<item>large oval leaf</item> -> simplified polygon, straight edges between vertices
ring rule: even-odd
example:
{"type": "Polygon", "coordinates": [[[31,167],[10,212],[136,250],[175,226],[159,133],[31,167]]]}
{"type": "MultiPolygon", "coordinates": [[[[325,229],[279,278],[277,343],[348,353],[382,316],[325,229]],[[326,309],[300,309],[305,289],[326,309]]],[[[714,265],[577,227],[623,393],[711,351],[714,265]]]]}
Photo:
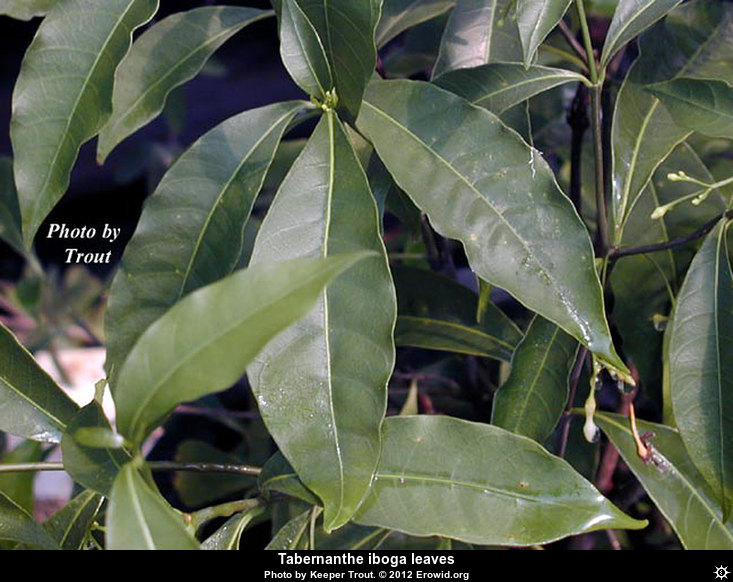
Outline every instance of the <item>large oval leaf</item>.
{"type": "Polygon", "coordinates": [[[213,53],[230,38],[246,26],[272,14],[271,12],[248,8],[229,6],[206,6],[167,17],[145,31],[136,41],[117,69],[112,100],[113,109],[111,116],[100,132],[98,146],[98,159],[101,164],[117,144],[155,118],[163,111],[167,97],[173,89],[196,76],[213,53]]]}
{"type": "Polygon", "coordinates": [[[0,324],[0,430],[33,440],[59,443],[66,427],[78,409],[76,405],[37,363],[30,353],[20,344],[12,333],[4,325],[0,324]]]}
{"type": "Polygon", "coordinates": [[[724,518],[729,517],[733,502],[733,357],[733,280],[727,248],[725,220],[721,220],[708,236],[692,263],[679,293],[674,313],[669,346],[670,388],[674,414],[680,434],[694,464],[722,501],[724,518]]]}
{"type": "Polygon", "coordinates": [[[392,269],[398,296],[398,315],[395,337],[397,345],[449,351],[493,358],[509,361],[516,345],[522,338],[522,331],[495,305],[488,303],[481,324],[477,323],[477,295],[462,285],[444,276],[422,269],[400,266],[392,269]]]}
{"type": "Polygon", "coordinates": [[[685,129],[697,131],[708,136],[733,139],[733,86],[723,81],[678,78],[669,81],[649,86],[648,90],[661,100],[677,124],[685,129]]]}
{"type": "Polygon", "coordinates": [[[539,46],[558,24],[573,0],[518,0],[517,7],[517,23],[524,53],[524,63],[526,67],[530,65],[539,46]]]}
{"type": "Polygon", "coordinates": [[[14,541],[48,550],[59,549],[55,541],[40,525],[36,523],[30,515],[12,500],[0,491],[0,540],[14,541]]]}
{"type": "Polygon", "coordinates": [[[386,386],[394,363],[393,329],[396,315],[395,294],[378,225],[377,210],[366,178],[342,125],[333,112],[327,112],[281,186],[260,228],[251,260],[253,265],[306,256],[327,256],[348,251],[366,250],[378,253],[339,278],[320,298],[316,308],[265,348],[248,369],[249,378],[268,429],[305,484],[323,500],[325,527],[330,530],[346,523],[368,488],[379,454],[380,428],[386,407],[386,386]]]}
{"type": "Polygon", "coordinates": [[[522,49],[516,22],[510,15],[512,1],[505,0],[459,0],[451,14],[442,37],[439,54],[433,73],[435,77],[452,70],[478,66],[493,62],[516,62],[522,60],[522,49]]]}
{"type": "Polygon", "coordinates": [[[389,417],[385,422],[383,450],[372,489],[354,518],[357,523],[394,529],[413,535],[440,535],[472,543],[510,545],[542,544],[573,534],[605,528],[640,528],[646,525],[623,514],[563,460],[550,454],[534,441],[493,426],[436,416],[389,417]]]}
{"type": "Polygon", "coordinates": [[[552,321],[582,342],[610,366],[624,373],[625,367],[613,348],[602,304],[600,284],[595,269],[590,241],[586,230],[570,202],[560,190],[549,167],[537,150],[529,147],[491,113],[470,104],[461,98],[427,83],[412,81],[387,81],[370,84],[358,123],[399,185],[427,215],[439,234],[462,241],[472,270],[483,279],[507,290],[528,307],[552,321]]]}
{"type": "Polygon", "coordinates": [[[291,76],[304,91],[322,101],[326,99],[327,93],[335,89],[340,110],[350,118],[355,118],[358,113],[365,88],[374,70],[377,55],[374,39],[374,33],[379,17],[381,0],[364,0],[357,2],[350,0],[279,0],[281,52],[282,59],[291,76]]]}
{"type": "Polygon", "coordinates": [[[641,55],[634,64],[619,92],[614,113],[612,133],[613,155],[613,206],[615,225],[615,243],[621,240],[627,218],[655,170],[671,151],[689,135],[690,131],[677,125],[666,109],[657,98],[646,90],[645,86],[679,77],[725,79],[731,77],[733,70],[733,52],[726,41],[733,33],[733,4],[713,0],[685,3],[671,12],[667,18],[641,37],[640,45],[641,55]]]}
{"type": "Polygon", "coordinates": [[[577,351],[577,342],[553,324],[536,315],[514,354],[510,376],[493,397],[492,424],[528,437],[542,444],[555,429],[568,399],[568,379],[577,351]]]}
{"type": "Polygon", "coordinates": [[[435,80],[437,85],[465,98],[472,103],[490,110],[498,115],[518,104],[540,93],[569,82],[582,82],[587,84],[587,79],[582,75],[566,70],[536,65],[526,68],[520,63],[493,63],[487,65],[448,72],[435,80]]]}
{"type": "Polygon", "coordinates": [[[111,493],[106,522],[106,548],[112,550],[200,550],[198,543],[187,529],[183,516],[169,505],[162,496],[147,483],[140,474],[135,463],[128,463],[120,471],[115,480],[111,493]]]}
{"type": "Polygon", "coordinates": [[[456,4],[456,0],[384,0],[381,16],[375,34],[376,47],[382,47],[401,33],[421,23],[432,19],[448,11],[456,4]]]}
{"type": "Polygon", "coordinates": [[[627,418],[606,413],[598,413],[594,419],[619,451],[624,461],[632,470],[656,505],[667,519],[687,549],[733,549],[733,528],[723,522],[720,501],[692,463],[678,432],[666,426],[637,420],[639,431],[653,433],[652,444],[654,453],[653,462],[644,463],[638,455],[627,418]]]}
{"type": "Polygon", "coordinates": [[[618,4],[606,36],[600,62],[604,69],[618,50],[619,50],[627,43],[636,37],[679,4],[682,0],[621,0],[618,4]]]}
{"type": "Polygon", "coordinates": [[[99,131],[110,112],[114,71],[129,48],[133,30],[150,19],[157,9],[158,0],[106,0],[103,9],[97,0],[67,0],[56,4],[41,24],[35,37],[26,54],[14,89],[11,135],[13,145],[15,178],[22,215],[25,244],[30,247],[37,230],[45,218],[66,191],[79,148],[99,131]]]}
{"type": "Polygon", "coordinates": [[[301,259],[278,264],[264,264],[241,271],[191,294],[178,303],[145,331],[122,366],[113,394],[116,405],[118,430],[138,445],[156,424],[177,405],[229,387],[241,377],[252,358],[277,334],[307,313],[319,297],[323,288],[338,274],[366,256],[354,253],[326,259],[301,259]]]}
{"type": "Polygon", "coordinates": [[[120,366],[134,344],[147,327],[183,296],[198,288],[218,280],[231,273],[240,257],[245,226],[283,133],[303,106],[303,101],[276,104],[248,111],[227,120],[203,136],[187,150],[169,170],[145,205],[138,226],[123,255],[121,267],[111,286],[105,322],[107,342],[107,369],[113,385],[120,366]]]}

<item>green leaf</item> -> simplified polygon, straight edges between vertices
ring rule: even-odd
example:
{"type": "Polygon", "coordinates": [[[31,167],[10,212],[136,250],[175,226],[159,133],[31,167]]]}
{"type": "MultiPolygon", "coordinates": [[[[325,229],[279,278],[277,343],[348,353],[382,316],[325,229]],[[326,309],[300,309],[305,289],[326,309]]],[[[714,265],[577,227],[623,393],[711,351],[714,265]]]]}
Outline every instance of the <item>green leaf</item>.
{"type": "MultiPolygon", "coordinates": [[[[33,514],[34,498],[33,490],[34,472],[12,472],[0,474],[0,491],[6,495],[29,514],[33,514]]],[[[25,441],[3,455],[0,459],[0,464],[32,463],[42,461],[48,454],[42,450],[40,442],[25,441]]]]}
{"type": "Polygon", "coordinates": [[[376,45],[379,49],[403,32],[421,23],[425,22],[443,14],[449,10],[456,4],[456,0],[384,0],[381,16],[375,34],[376,45]]]}
{"type": "Polygon", "coordinates": [[[290,461],[305,484],[324,501],[325,529],[330,530],[346,523],[368,488],[379,454],[380,428],[386,407],[386,386],[394,364],[393,332],[396,315],[396,301],[384,246],[379,233],[377,211],[367,180],[342,125],[333,112],[325,114],[279,190],[257,236],[251,264],[256,265],[305,256],[330,256],[337,253],[367,250],[375,254],[334,282],[320,297],[315,309],[266,347],[247,370],[264,422],[286,458],[290,461]]]}
{"type": "Polygon", "coordinates": [[[522,331],[498,308],[489,302],[482,324],[476,324],[477,295],[469,289],[446,277],[430,271],[413,267],[399,266],[392,269],[398,296],[398,318],[394,336],[397,345],[448,351],[487,357],[509,361],[516,346],[522,338],[522,331]]]}
{"type": "Polygon", "coordinates": [[[23,543],[47,549],[59,549],[53,538],[24,510],[0,490],[0,540],[5,540],[23,543]]]}
{"type": "Polygon", "coordinates": [[[730,515],[733,499],[733,423],[733,358],[733,281],[726,243],[726,222],[722,219],[706,238],[702,248],[694,258],[678,296],[673,318],[669,347],[670,373],[670,388],[674,414],[680,434],[694,464],[722,501],[724,520],[730,515]]]}
{"type": "Polygon", "coordinates": [[[270,550],[302,550],[307,549],[307,532],[311,515],[311,510],[309,509],[290,520],[276,533],[265,549],[270,550]]]}
{"type": "Polygon", "coordinates": [[[198,75],[212,54],[222,46],[228,39],[248,25],[269,16],[273,12],[234,6],[207,6],[171,15],[147,29],[135,42],[115,73],[115,82],[112,100],[113,108],[111,116],[100,132],[98,146],[98,161],[102,164],[109,154],[119,143],[155,118],[163,111],[168,96],[172,90],[198,75]]]}
{"type": "Polygon", "coordinates": [[[121,266],[111,286],[106,316],[107,358],[106,366],[113,387],[123,362],[137,340],[148,327],[186,294],[229,275],[237,264],[242,248],[245,225],[283,133],[306,104],[302,102],[287,102],[251,110],[230,118],[204,135],[185,152],[164,176],[153,195],[146,202],[138,226],[124,253],[121,266]]]}
{"type": "Polygon", "coordinates": [[[578,343],[553,324],[537,315],[530,325],[524,338],[518,346],[512,359],[512,368],[509,377],[493,397],[492,424],[530,438],[542,444],[552,433],[557,425],[568,399],[568,379],[577,353],[578,343]]]}
{"type": "Polygon", "coordinates": [[[281,493],[301,500],[312,505],[321,505],[320,500],[310,491],[305,486],[299,478],[292,466],[282,454],[278,452],[269,459],[263,468],[261,473],[258,478],[258,486],[260,491],[266,495],[273,491],[281,493]]]}
{"type": "Polygon", "coordinates": [[[45,16],[51,10],[58,0],[0,0],[0,15],[5,15],[15,19],[28,20],[38,16],[45,16]]]}
{"type": "Polygon", "coordinates": [[[669,81],[652,85],[646,89],[660,99],[676,123],[682,128],[693,131],[697,131],[711,137],[733,139],[733,87],[722,81],[679,78],[669,81]]]}
{"type": "Polygon", "coordinates": [[[440,51],[433,73],[433,78],[449,71],[482,65],[492,62],[516,62],[522,59],[522,49],[516,22],[510,13],[513,0],[459,0],[451,14],[441,40],[440,51]]]}
{"type": "Polygon", "coordinates": [[[658,166],[678,144],[685,140],[690,131],[678,126],[659,100],[646,90],[645,86],[680,77],[721,79],[730,78],[733,70],[733,52],[726,40],[733,32],[733,5],[713,0],[685,3],[675,9],[663,20],[641,37],[640,46],[641,55],[634,64],[619,92],[614,113],[612,133],[613,155],[613,209],[615,224],[615,242],[622,240],[625,224],[632,209],[658,166]]]}
{"type": "Polygon", "coordinates": [[[108,496],[114,481],[121,467],[130,460],[130,455],[120,447],[106,448],[92,447],[79,441],[76,435],[78,431],[91,428],[102,428],[111,432],[110,424],[98,402],[94,401],[81,409],[69,423],[67,430],[61,441],[61,447],[65,471],[77,482],[86,487],[103,495],[108,496]]]}
{"type": "Polygon", "coordinates": [[[524,53],[523,60],[526,67],[530,65],[540,45],[562,19],[572,0],[517,0],[517,23],[524,53]]]}
{"type": "Polygon", "coordinates": [[[693,464],[677,431],[666,426],[637,420],[638,429],[643,433],[654,433],[651,443],[653,447],[653,462],[644,463],[638,456],[627,418],[614,414],[600,413],[595,416],[596,421],[620,453],[625,462],[640,481],[651,498],[676,532],[685,548],[693,550],[733,549],[733,528],[723,523],[719,500],[693,464]]]}
{"type": "Polygon", "coordinates": [[[399,185],[428,216],[433,226],[441,235],[462,241],[472,270],[481,278],[508,291],[529,308],[555,323],[582,342],[609,366],[625,374],[625,366],[614,351],[602,304],[600,284],[595,269],[591,244],[586,230],[570,202],[559,189],[550,168],[537,150],[530,148],[491,113],[468,103],[461,98],[427,83],[412,81],[387,81],[372,84],[369,88],[358,123],[399,185]]]}
{"type": "Polygon", "coordinates": [[[61,548],[65,550],[76,550],[83,549],[85,541],[102,505],[103,497],[99,494],[90,490],[86,490],[76,496],[65,506],[48,519],[43,525],[44,529],[53,537],[61,548]]]}
{"type": "Polygon", "coordinates": [[[679,4],[682,0],[621,0],[618,4],[607,33],[603,48],[600,62],[602,69],[606,67],[614,55],[626,44],[667,14],[679,4]]]}
{"type": "Polygon", "coordinates": [[[462,97],[474,104],[487,109],[498,115],[531,97],[558,86],[572,82],[588,82],[583,75],[570,71],[536,65],[531,66],[527,69],[523,65],[515,63],[493,63],[487,65],[448,72],[435,80],[437,85],[462,97]]]}
{"type": "Polygon", "coordinates": [[[112,550],[199,550],[199,544],[186,528],[183,516],[169,505],[157,490],[153,489],[140,475],[135,463],[128,463],[121,469],[114,482],[107,511],[106,528],[106,548],[112,550]]]}
{"type": "Polygon", "coordinates": [[[261,507],[256,507],[233,516],[213,534],[204,541],[201,545],[201,549],[206,550],[238,550],[242,534],[248,525],[259,515],[265,510],[261,507]]]}
{"type": "Polygon", "coordinates": [[[190,294],[179,302],[145,331],[123,364],[113,391],[117,412],[116,420],[119,431],[136,444],[140,444],[153,428],[177,405],[227,388],[239,379],[254,356],[276,335],[306,314],[317,300],[322,290],[335,276],[365,257],[365,253],[352,253],[322,260],[304,259],[278,264],[264,264],[241,271],[190,294]]]}
{"type": "Polygon", "coordinates": [[[0,155],[0,237],[20,253],[24,255],[26,251],[23,243],[21,218],[16,189],[15,188],[12,165],[12,159],[0,155]]]}
{"type": "Polygon", "coordinates": [[[603,528],[638,529],[647,525],[623,514],[563,460],[550,454],[534,441],[493,426],[438,416],[415,416],[411,417],[389,417],[384,424],[384,446],[373,485],[355,517],[356,523],[394,529],[413,535],[439,535],[472,543],[510,545],[542,544],[571,535],[603,528]]]}
{"type": "Polygon", "coordinates": [[[282,0],[280,12],[280,53],[285,66],[294,80],[306,93],[324,102],[327,98],[327,93],[335,89],[338,99],[339,110],[349,118],[355,118],[359,111],[364,90],[374,71],[377,57],[374,36],[382,0],[365,0],[358,2],[351,0],[282,0]]]}
{"type": "Polygon", "coordinates": [[[23,221],[24,241],[29,248],[40,225],[65,192],[81,145],[96,135],[110,113],[114,71],[130,46],[132,31],[150,19],[157,10],[158,0],[106,0],[103,11],[97,0],[67,0],[57,3],[41,24],[26,54],[14,89],[11,137],[13,146],[15,179],[23,221]]]}
{"type": "Polygon", "coordinates": [[[78,409],[76,405],[38,364],[32,356],[17,340],[10,330],[0,323],[0,430],[29,439],[44,442],[59,442],[68,423],[78,409]]]}

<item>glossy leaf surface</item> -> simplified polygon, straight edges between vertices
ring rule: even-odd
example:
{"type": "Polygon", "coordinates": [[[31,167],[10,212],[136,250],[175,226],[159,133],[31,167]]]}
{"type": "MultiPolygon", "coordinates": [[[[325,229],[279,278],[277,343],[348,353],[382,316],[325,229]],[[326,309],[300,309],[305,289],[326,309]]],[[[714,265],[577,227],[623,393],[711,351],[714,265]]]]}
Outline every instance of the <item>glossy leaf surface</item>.
{"type": "Polygon", "coordinates": [[[337,116],[327,112],[284,181],[260,229],[250,264],[255,265],[306,256],[326,256],[359,250],[376,254],[340,277],[320,296],[316,309],[266,347],[247,370],[263,419],[282,452],[296,469],[302,481],[324,501],[325,528],[329,530],[346,523],[367,490],[379,453],[379,433],[386,406],[386,385],[394,363],[393,331],[396,314],[394,290],[379,229],[376,207],[366,177],[337,116]]]}
{"type": "Polygon", "coordinates": [[[524,53],[524,63],[526,67],[530,65],[539,46],[558,24],[569,7],[571,0],[517,0],[517,23],[524,53]]]}
{"type": "Polygon", "coordinates": [[[246,269],[188,295],[148,328],[138,341],[123,365],[113,394],[117,409],[117,425],[120,432],[138,445],[155,425],[177,405],[227,388],[239,379],[252,359],[272,338],[306,314],[317,300],[323,288],[337,275],[366,255],[353,253],[323,260],[301,259],[279,264],[264,264],[246,269]]]}
{"type": "Polygon", "coordinates": [[[186,528],[183,516],[169,505],[157,490],[152,489],[139,473],[134,463],[128,463],[120,471],[115,480],[111,493],[106,522],[106,548],[112,550],[199,550],[199,544],[186,528]]]}
{"type": "Polygon", "coordinates": [[[304,102],[288,102],[248,111],[231,118],[205,134],[185,152],[164,176],[153,195],[146,202],[138,226],[123,255],[121,267],[112,284],[106,316],[107,356],[106,367],[114,385],[117,374],[126,356],[145,329],[186,294],[229,275],[235,267],[241,254],[245,225],[283,133],[303,106],[304,102]]]}
{"type": "Polygon", "coordinates": [[[303,485],[293,467],[279,451],[269,459],[263,468],[258,480],[258,486],[261,492],[267,495],[272,492],[278,492],[314,505],[320,505],[320,500],[303,485]]]}
{"type": "Polygon", "coordinates": [[[59,442],[63,432],[78,408],[75,404],[38,364],[30,353],[23,347],[6,327],[0,324],[0,430],[33,440],[48,442],[59,442]]]}
{"type": "Polygon", "coordinates": [[[678,5],[682,0],[620,0],[606,35],[601,57],[601,66],[605,67],[616,53],[625,45],[644,31],[678,5]]]}
{"type": "Polygon", "coordinates": [[[65,193],[80,146],[97,133],[110,113],[114,70],[129,48],[133,30],[150,19],[157,9],[158,0],[106,0],[103,8],[95,0],[67,0],[56,5],[42,22],[26,54],[14,89],[11,134],[14,153],[14,171],[23,221],[24,241],[30,247],[36,232],[47,215],[65,193]]]}
{"type": "Polygon", "coordinates": [[[382,10],[381,17],[375,32],[376,47],[382,47],[401,33],[421,23],[432,19],[448,11],[456,4],[456,0],[384,0],[382,10]]]}
{"type": "Polygon", "coordinates": [[[411,81],[386,81],[370,85],[358,123],[399,185],[428,216],[433,227],[442,235],[462,241],[472,270],[481,278],[507,290],[526,306],[554,322],[587,346],[609,365],[624,371],[625,367],[614,351],[602,306],[600,285],[595,270],[591,245],[586,231],[570,202],[559,190],[551,170],[537,150],[530,148],[491,113],[468,103],[460,97],[426,83],[411,81]]]}
{"type": "Polygon", "coordinates": [[[311,514],[311,510],[307,510],[287,522],[273,537],[266,547],[267,550],[302,550],[307,549],[307,530],[309,525],[311,514]]]}
{"type": "Polygon", "coordinates": [[[577,73],[561,69],[534,65],[528,68],[516,63],[494,63],[486,65],[448,72],[435,80],[437,85],[462,97],[474,104],[487,109],[498,115],[533,96],[558,86],[572,82],[586,82],[585,77],[577,73]]]}
{"type": "Polygon", "coordinates": [[[722,501],[725,518],[729,515],[733,501],[733,357],[733,281],[726,243],[726,228],[723,219],[708,236],[692,263],[677,298],[669,344],[670,388],[674,414],[680,434],[694,464],[722,501]]]}
{"type": "Polygon", "coordinates": [[[238,550],[242,534],[255,517],[262,513],[263,508],[257,507],[237,514],[228,519],[221,527],[201,544],[201,549],[206,550],[238,550]]]}
{"type": "Polygon", "coordinates": [[[444,276],[427,270],[404,266],[393,268],[398,300],[398,317],[395,335],[397,345],[449,351],[493,358],[509,361],[516,345],[522,339],[522,332],[500,309],[490,303],[486,307],[486,312],[481,324],[476,323],[477,295],[467,288],[444,276]]]}
{"type": "Polygon", "coordinates": [[[309,95],[324,101],[328,92],[335,88],[340,110],[349,117],[355,117],[358,113],[364,91],[376,64],[376,51],[374,33],[379,17],[380,0],[365,0],[358,2],[351,0],[280,0],[280,53],[285,66],[296,83],[309,95]]]}
{"type": "Polygon", "coordinates": [[[577,351],[577,342],[555,325],[537,315],[530,325],[524,338],[518,346],[512,359],[512,368],[508,380],[499,388],[494,397],[492,415],[492,424],[533,439],[541,444],[551,435],[559,421],[568,398],[568,379],[577,351]]]}
{"type": "Polygon", "coordinates": [[[662,425],[637,420],[639,430],[643,433],[651,432],[655,435],[651,440],[654,450],[654,462],[644,463],[638,456],[627,418],[612,414],[601,413],[596,416],[596,421],[620,453],[624,460],[643,485],[646,491],[669,522],[687,549],[733,549],[733,528],[723,523],[719,500],[693,464],[677,431],[662,425]]]}
{"type": "Polygon", "coordinates": [[[511,2],[506,0],[458,0],[451,14],[442,37],[439,55],[433,73],[433,78],[452,70],[478,66],[493,62],[516,62],[522,60],[522,49],[516,22],[513,16],[511,2]]]}
{"type": "Polygon", "coordinates": [[[98,145],[98,157],[100,164],[121,141],[151,121],[163,111],[169,93],[178,86],[195,77],[202,69],[211,55],[230,38],[246,26],[272,14],[262,10],[232,6],[206,6],[170,16],[153,25],[138,38],[117,69],[112,100],[112,114],[100,133],[98,145]]]}
{"type": "Polygon", "coordinates": [[[92,525],[99,512],[104,498],[94,491],[87,490],[80,493],[65,506],[48,519],[43,525],[44,529],[54,538],[61,549],[68,550],[78,550],[83,548],[92,525]]]}
{"type": "Polygon", "coordinates": [[[38,524],[34,521],[32,517],[5,494],[0,491],[0,540],[14,541],[45,549],[59,549],[53,538],[38,524]]]}
{"type": "Polygon", "coordinates": [[[395,529],[413,535],[440,535],[472,543],[510,545],[527,545],[543,543],[581,532],[604,528],[641,528],[646,524],[624,515],[563,460],[551,455],[535,442],[496,427],[442,416],[415,416],[411,417],[391,417],[385,420],[383,451],[370,494],[359,509],[355,521],[361,524],[395,529]]]}
{"type": "Polygon", "coordinates": [[[680,78],[649,86],[648,90],[660,99],[669,112],[676,123],[683,128],[699,132],[711,137],[733,139],[733,87],[729,84],[722,81],[680,78]]]}

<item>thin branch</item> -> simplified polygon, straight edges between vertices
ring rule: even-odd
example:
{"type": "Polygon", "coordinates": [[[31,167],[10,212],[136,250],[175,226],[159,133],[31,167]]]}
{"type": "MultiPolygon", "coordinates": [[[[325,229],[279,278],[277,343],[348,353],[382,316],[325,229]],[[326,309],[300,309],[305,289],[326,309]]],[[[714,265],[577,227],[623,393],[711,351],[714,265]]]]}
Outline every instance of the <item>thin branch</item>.
{"type": "MultiPolygon", "coordinates": [[[[246,465],[211,463],[183,463],[163,461],[153,461],[148,463],[148,467],[153,471],[168,471],[187,472],[210,473],[222,473],[257,476],[261,473],[262,469],[258,467],[246,465]]],[[[34,463],[0,464],[0,473],[26,472],[43,471],[65,471],[63,463],[59,462],[39,462],[34,463]]]]}
{"type": "Polygon", "coordinates": [[[587,62],[587,54],[586,52],[580,43],[575,37],[564,20],[560,20],[559,29],[569,45],[580,58],[583,62],[587,62]]]}
{"type": "Polygon", "coordinates": [[[568,397],[562,421],[563,423],[561,431],[560,443],[558,456],[563,458],[566,452],[572,418],[571,412],[575,399],[577,388],[588,353],[587,348],[581,347],[578,354],[570,375],[568,397]]]}
{"type": "Polygon", "coordinates": [[[695,231],[684,236],[676,238],[666,242],[640,246],[636,247],[621,248],[615,247],[609,253],[609,259],[615,260],[621,257],[657,252],[681,246],[703,237],[711,231],[721,219],[733,218],[733,210],[728,210],[707,222],[701,227],[695,231]]]}

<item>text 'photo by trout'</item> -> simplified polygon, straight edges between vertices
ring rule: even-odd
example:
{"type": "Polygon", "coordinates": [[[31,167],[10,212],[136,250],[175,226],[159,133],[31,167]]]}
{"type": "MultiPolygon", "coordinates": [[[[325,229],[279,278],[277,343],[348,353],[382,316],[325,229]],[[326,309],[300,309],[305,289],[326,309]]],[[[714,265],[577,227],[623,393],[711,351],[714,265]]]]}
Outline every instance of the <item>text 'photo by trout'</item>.
{"type": "MultiPolygon", "coordinates": [[[[733,550],[733,1],[724,0],[0,0],[0,190],[0,550],[262,550],[261,566],[250,566],[255,579],[485,579],[498,570],[495,560],[523,560],[510,566],[532,579],[535,550],[680,550],[662,562],[677,575],[677,559],[701,566],[690,579],[712,579],[732,567],[715,554],[682,550],[733,550]]],[[[664,576],[655,559],[631,567],[621,558],[597,562],[611,573],[664,576]]],[[[563,577],[588,576],[586,568],[563,568],[563,577]]]]}

